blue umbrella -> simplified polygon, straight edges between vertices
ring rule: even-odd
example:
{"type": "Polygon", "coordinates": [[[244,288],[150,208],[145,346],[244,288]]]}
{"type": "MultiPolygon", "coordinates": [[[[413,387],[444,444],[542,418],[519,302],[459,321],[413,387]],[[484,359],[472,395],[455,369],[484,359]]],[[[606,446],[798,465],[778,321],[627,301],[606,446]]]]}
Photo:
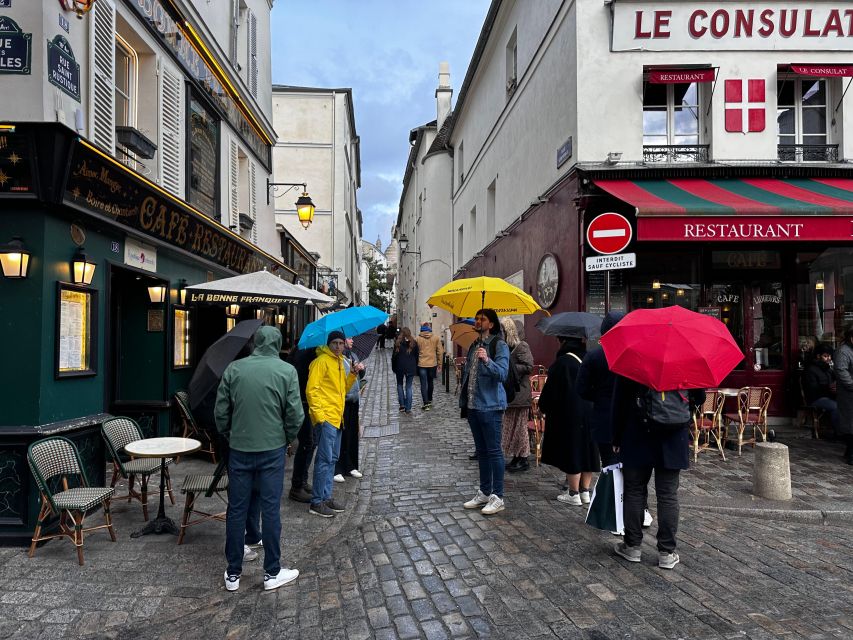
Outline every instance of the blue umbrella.
{"type": "Polygon", "coordinates": [[[307,325],[300,338],[298,346],[301,349],[326,345],[329,334],[333,331],[342,331],[346,337],[353,337],[374,329],[388,319],[388,314],[372,306],[358,306],[331,313],[307,325]]]}

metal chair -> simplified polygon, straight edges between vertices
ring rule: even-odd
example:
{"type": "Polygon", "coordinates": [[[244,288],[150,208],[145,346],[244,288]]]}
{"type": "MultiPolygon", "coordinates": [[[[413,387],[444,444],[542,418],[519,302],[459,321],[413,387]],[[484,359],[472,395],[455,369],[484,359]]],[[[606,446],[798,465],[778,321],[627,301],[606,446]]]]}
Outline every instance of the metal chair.
{"type": "Polygon", "coordinates": [[[108,529],[112,542],[117,541],[108,506],[115,489],[103,487],[90,487],[76,446],[69,439],[58,436],[36,441],[28,447],[27,460],[40,491],[41,505],[28,556],[32,559],[38,542],[58,537],[69,537],[76,547],[79,565],[84,565],[83,546],[84,533],[104,528],[108,529]],[[103,505],[105,524],[87,528],[82,528],[87,512],[100,505],[103,505]],[[46,519],[51,515],[59,517],[59,533],[42,536],[41,531],[46,519]]]}
{"type": "Polygon", "coordinates": [[[545,427],[545,420],[544,415],[540,412],[538,403],[539,399],[539,391],[532,393],[531,402],[531,417],[532,429],[528,428],[531,432],[533,440],[531,448],[533,449],[535,462],[539,467],[542,453],[542,443],[545,427]]]}
{"type": "MultiPolygon", "coordinates": [[[[102,426],[102,433],[113,463],[112,481],[110,486],[114,488],[120,476],[128,481],[128,491],[127,498],[128,504],[133,499],[138,499],[142,506],[144,520],[148,521],[148,486],[150,475],[159,470],[161,466],[159,459],[147,458],[127,459],[127,455],[122,453],[126,444],[144,439],[144,435],[136,422],[129,417],[115,417],[105,421],[102,426]],[[137,475],[140,479],[141,491],[135,491],[134,486],[137,475]]],[[[168,467],[165,472],[165,480],[171,503],[175,504],[168,467]]],[[[167,458],[166,465],[170,465],[173,461],[167,458]]]]}
{"type": "Polygon", "coordinates": [[[196,439],[203,443],[203,448],[199,452],[211,455],[213,464],[217,463],[217,458],[215,448],[215,438],[211,436],[209,432],[197,424],[190,408],[188,392],[184,391],[177,391],[174,396],[183,427],[182,437],[196,439]]]}
{"type": "Polygon", "coordinates": [[[754,447],[757,441],[757,433],[761,435],[763,441],[767,441],[767,413],[773,391],[767,387],[744,387],[738,390],[737,401],[738,412],[726,414],[726,420],[728,424],[733,424],[737,430],[738,438],[738,455],[741,456],[743,444],[750,444],[754,447]],[[747,427],[752,427],[753,433],[750,439],[744,440],[743,435],[747,427]]]}
{"type": "Polygon", "coordinates": [[[222,492],[227,495],[228,485],[228,477],[226,473],[227,461],[224,457],[219,463],[212,475],[204,474],[192,474],[185,477],[181,490],[186,496],[186,500],[177,543],[182,545],[187,527],[213,519],[225,522],[227,510],[214,513],[198,510],[195,506],[197,495],[203,491],[206,498],[214,495],[221,500],[227,508],[227,499],[222,497],[222,492]],[[198,518],[191,520],[194,514],[198,514],[198,518]]]}
{"type": "Polygon", "coordinates": [[[798,384],[800,395],[801,405],[798,411],[802,417],[800,422],[800,426],[810,426],[812,438],[819,439],[819,430],[824,417],[828,415],[826,411],[817,407],[811,406],[807,402],[803,385],[802,377],[801,376],[798,384]]]}
{"type": "Polygon", "coordinates": [[[542,393],[541,392],[547,380],[547,374],[531,374],[529,377],[531,392],[534,394],[542,393]]]}
{"type": "Polygon", "coordinates": [[[708,392],[703,404],[696,408],[693,417],[693,425],[691,436],[693,441],[694,463],[697,461],[699,452],[708,449],[711,445],[712,437],[724,461],[725,457],[723,442],[723,436],[722,413],[725,400],[725,396],[720,392],[708,392]],[[704,442],[700,442],[703,433],[705,437],[704,442]]]}
{"type": "Polygon", "coordinates": [[[462,376],[467,359],[466,357],[455,357],[454,360],[454,368],[456,379],[456,385],[454,391],[454,395],[458,394],[461,384],[462,376]]]}

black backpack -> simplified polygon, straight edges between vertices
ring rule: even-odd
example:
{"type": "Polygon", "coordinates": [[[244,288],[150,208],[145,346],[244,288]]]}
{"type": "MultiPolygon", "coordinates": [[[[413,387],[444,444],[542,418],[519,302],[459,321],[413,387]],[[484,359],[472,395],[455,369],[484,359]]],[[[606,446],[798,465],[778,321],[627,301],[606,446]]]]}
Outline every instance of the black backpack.
{"type": "MultiPolygon", "coordinates": [[[[505,391],[507,403],[511,403],[514,399],[517,392],[520,391],[520,383],[510,357],[507,377],[502,384],[505,391]]],[[[499,339],[495,338],[489,344],[490,359],[494,360],[496,355],[496,350],[499,339]]]]}
{"type": "Polygon", "coordinates": [[[670,431],[682,427],[692,419],[690,401],[685,392],[679,390],[657,391],[649,388],[637,395],[637,404],[641,417],[650,427],[660,431],[670,431]]]}

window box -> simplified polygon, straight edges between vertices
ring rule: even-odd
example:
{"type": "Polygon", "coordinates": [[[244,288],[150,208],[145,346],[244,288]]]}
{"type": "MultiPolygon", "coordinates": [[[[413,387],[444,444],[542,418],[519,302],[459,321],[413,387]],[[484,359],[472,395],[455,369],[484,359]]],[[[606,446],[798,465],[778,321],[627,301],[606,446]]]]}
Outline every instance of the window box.
{"type": "Polygon", "coordinates": [[[135,128],[130,126],[116,126],[116,135],[118,143],[125,148],[140,157],[146,159],[153,159],[155,153],[157,148],[156,144],[135,128]]]}
{"type": "Polygon", "coordinates": [[[241,230],[249,230],[253,228],[255,222],[253,218],[249,214],[243,213],[239,213],[239,226],[241,230]]]}

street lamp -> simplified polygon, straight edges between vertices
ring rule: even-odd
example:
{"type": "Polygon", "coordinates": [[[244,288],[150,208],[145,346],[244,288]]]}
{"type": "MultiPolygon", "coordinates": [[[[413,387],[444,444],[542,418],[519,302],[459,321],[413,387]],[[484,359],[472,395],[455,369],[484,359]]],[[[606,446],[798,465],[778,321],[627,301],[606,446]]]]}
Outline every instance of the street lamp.
{"type": "Polygon", "coordinates": [[[27,276],[30,256],[30,252],[23,243],[21,237],[15,235],[8,244],[0,246],[0,264],[2,267],[3,275],[8,278],[26,278],[27,276]]]}
{"type": "Polygon", "coordinates": [[[408,251],[409,241],[406,235],[402,234],[398,241],[402,254],[413,254],[420,255],[420,252],[412,251],[408,251]]]}
{"type": "Polygon", "coordinates": [[[166,294],[167,288],[163,285],[147,286],[150,301],[153,303],[161,303],[165,301],[166,294]]]}
{"type": "Polygon", "coordinates": [[[90,285],[92,281],[96,265],[85,252],[81,246],[72,259],[72,283],[79,284],[90,285]]]}
{"type": "Polygon", "coordinates": [[[312,222],[315,210],[315,206],[307,191],[307,183],[276,183],[270,182],[267,178],[267,205],[270,205],[270,196],[276,198],[284,195],[293,189],[298,187],[302,187],[302,193],[295,203],[298,218],[304,229],[308,229],[312,222]],[[279,187],[285,187],[279,192],[279,187]]]}

